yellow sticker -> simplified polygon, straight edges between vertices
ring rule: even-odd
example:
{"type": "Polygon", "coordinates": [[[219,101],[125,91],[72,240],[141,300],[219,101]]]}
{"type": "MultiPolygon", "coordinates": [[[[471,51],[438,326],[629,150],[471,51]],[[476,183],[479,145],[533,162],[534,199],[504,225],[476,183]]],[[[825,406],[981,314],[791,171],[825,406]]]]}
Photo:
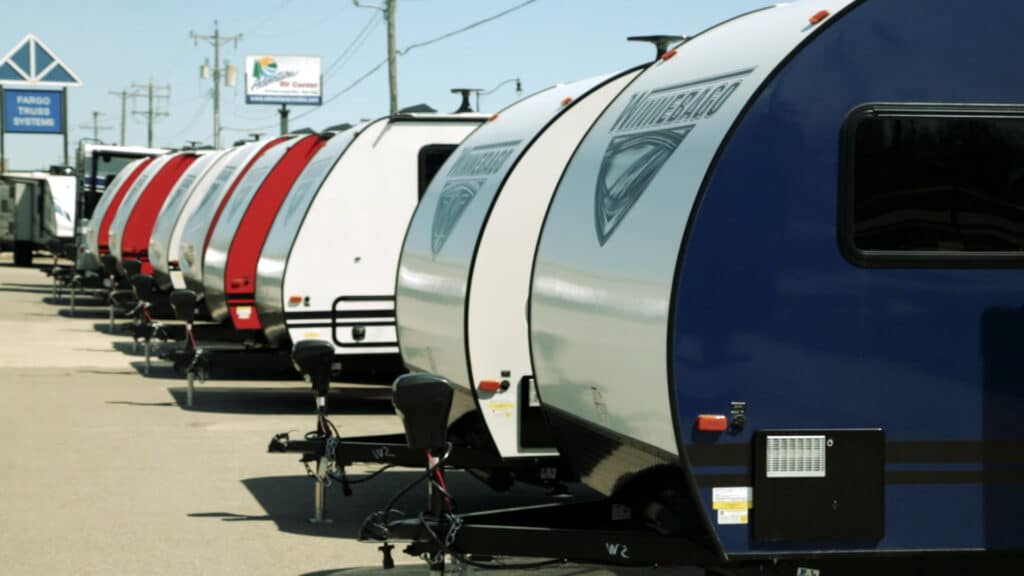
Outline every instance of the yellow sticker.
{"type": "Polygon", "coordinates": [[[319,339],[322,335],[318,332],[308,332],[303,334],[304,339],[319,339]]]}
{"type": "Polygon", "coordinates": [[[727,510],[731,511],[746,510],[752,508],[752,487],[715,487],[712,491],[712,507],[716,510],[727,510]]]}

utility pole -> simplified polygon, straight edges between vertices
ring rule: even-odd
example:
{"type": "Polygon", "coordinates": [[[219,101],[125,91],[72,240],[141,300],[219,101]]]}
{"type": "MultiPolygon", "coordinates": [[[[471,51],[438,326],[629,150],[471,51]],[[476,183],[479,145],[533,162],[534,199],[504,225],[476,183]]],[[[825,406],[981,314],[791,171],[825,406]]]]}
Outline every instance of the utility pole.
{"type": "Polygon", "coordinates": [[[107,126],[101,126],[99,123],[99,117],[102,112],[93,110],[92,114],[93,120],[92,124],[86,124],[80,125],[80,128],[92,129],[93,133],[93,139],[98,142],[100,141],[99,136],[99,132],[102,130],[108,130],[113,127],[107,126]]]}
{"type": "MultiPolygon", "coordinates": [[[[220,68],[220,46],[229,42],[234,42],[237,48],[237,41],[242,38],[242,34],[226,36],[219,33],[219,22],[215,19],[215,27],[213,35],[204,35],[190,32],[190,36],[197,45],[199,40],[209,42],[214,48],[214,62],[212,70],[212,77],[214,86],[213,95],[213,124],[214,132],[213,136],[214,148],[219,149],[221,145],[220,104],[220,79],[224,71],[225,82],[229,86],[234,86],[234,66],[227,65],[223,72],[220,68]]],[[[201,68],[201,77],[206,79],[211,71],[208,64],[204,64],[201,68]]]]}
{"type": "Polygon", "coordinates": [[[170,85],[155,85],[151,81],[145,84],[139,84],[133,83],[132,86],[135,91],[131,96],[135,98],[145,97],[147,101],[147,106],[145,110],[133,110],[132,113],[146,117],[147,121],[147,147],[153,147],[153,125],[155,117],[168,116],[167,112],[157,110],[155,106],[156,101],[161,99],[166,100],[170,97],[170,85]]]}
{"type": "Polygon", "coordinates": [[[352,0],[354,5],[359,8],[367,8],[381,11],[386,20],[387,28],[388,57],[390,112],[391,116],[397,114],[398,110],[397,81],[397,66],[396,51],[395,28],[395,16],[396,0],[386,0],[383,7],[376,5],[361,4],[359,0],[352,0]]]}
{"type": "Polygon", "coordinates": [[[396,46],[395,35],[395,16],[396,0],[386,0],[385,16],[387,20],[388,65],[389,73],[390,99],[390,114],[395,115],[398,111],[396,46]]]}
{"type": "Polygon", "coordinates": [[[114,91],[110,91],[109,94],[121,97],[121,113],[120,136],[120,145],[123,146],[125,145],[127,105],[127,100],[129,95],[126,89],[118,92],[114,91]]]}

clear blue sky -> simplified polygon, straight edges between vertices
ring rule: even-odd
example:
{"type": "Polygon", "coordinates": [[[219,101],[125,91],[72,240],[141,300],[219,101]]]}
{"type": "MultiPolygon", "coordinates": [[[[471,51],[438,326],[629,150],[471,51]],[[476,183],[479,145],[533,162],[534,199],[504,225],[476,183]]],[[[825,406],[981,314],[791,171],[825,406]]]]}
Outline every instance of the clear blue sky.
{"type": "MultiPolygon", "coordinates": [[[[380,62],[386,56],[386,28],[380,11],[356,7],[347,0],[185,0],[170,2],[119,0],[39,0],[6,2],[0,22],[0,57],[29,33],[35,33],[83,80],[83,86],[69,89],[69,121],[72,161],[78,139],[91,136],[92,110],[101,111],[100,123],[112,127],[99,134],[104,141],[116,142],[120,134],[120,99],[107,93],[150,81],[171,86],[171,96],[154,128],[156,146],[177,147],[192,139],[212,144],[212,81],[199,79],[199,65],[214,55],[208,43],[194,44],[188,33],[212,34],[215,18],[223,35],[244,34],[238,44],[222,47],[222,58],[239,66],[239,87],[222,89],[222,126],[225,145],[254,131],[272,135],[278,131],[278,115],[273,105],[245,105],[241,66],[247,54],[303,55],[320,56],[325,72],[368,24],[371,28],[364,41],[324,79],[324,99],[330,98],[380,62]]],[[[399,106],[426,103],[441,111],[455,110],[459,100],[448,91],[453,86],[490,89],[509,77],[520,76],[526,95],[555,83],[616,71],[652,58],[652,47],[625,41],[626,36],[649,34],[692,34],[732,16],[770,3],[765,0],[537,0],[521,9],[470,31],[412,51],[398,60],[399,106]]],[[[521,4],[524,0],[398,0],[396,34],[399,49],[440,35],[521,4]]],[[[382,68],[352,89],[321,108],[293,107],[292,117],[311,112],[291,122],[291,128],[315,128],[384,115],[388,109],[387,68],[382,68]]],[[[10,168],[39,168],[63,161],[61,136],[8,134],[5,150],[10,168]]],[[[517,99],[512,85],[480,98],[483,111],[494,111],[517,99]]],[[[128,112],[127,144],[146,144],[146,121],[128,112]]],[[[144,109],[146,101],[137,99],[128,109],[144,109]]]]}

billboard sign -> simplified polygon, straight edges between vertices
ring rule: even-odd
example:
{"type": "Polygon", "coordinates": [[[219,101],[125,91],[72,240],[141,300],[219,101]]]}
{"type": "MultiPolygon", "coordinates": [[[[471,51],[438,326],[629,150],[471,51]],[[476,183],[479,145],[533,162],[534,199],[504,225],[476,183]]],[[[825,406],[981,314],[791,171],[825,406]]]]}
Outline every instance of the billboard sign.
{"type": "Polygon", "coordinates": [[[25,133],[58,134],[63,133],[64,126],[62,114],[62,91],[48,90],[3,90],[3,131],[11,133],[25,133]]]}
{"type": "Polygon", "coordinates": [[[321,62],[319,57],[251,55],[245,59],[246,91],[246,104],[257,104],[321,105],[322,101],[322,83],[321,62]]]}

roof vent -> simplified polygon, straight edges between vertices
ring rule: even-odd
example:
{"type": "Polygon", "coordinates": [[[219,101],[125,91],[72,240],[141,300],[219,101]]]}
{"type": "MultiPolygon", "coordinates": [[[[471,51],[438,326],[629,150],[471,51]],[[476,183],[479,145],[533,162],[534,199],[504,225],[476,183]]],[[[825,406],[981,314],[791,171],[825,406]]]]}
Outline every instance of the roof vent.
{"type": "Polygon", "coordinates": [[[647,42],[655,46],[657,54],[655,59],[661,58],[671,44],[684,42],[690,38],[676,35],[646,35],[644,36],[631,36],[626,39],[630,41],[647,42]]]}
{"type": "Polygon", "coordinates": [[[469,101],[470,94],[478,93],[482,91],[481,89],[459,88],[450,89],[452,93],[462,94],[462,101],[459,108],[454,113],[474,112],[469,101]]]}

